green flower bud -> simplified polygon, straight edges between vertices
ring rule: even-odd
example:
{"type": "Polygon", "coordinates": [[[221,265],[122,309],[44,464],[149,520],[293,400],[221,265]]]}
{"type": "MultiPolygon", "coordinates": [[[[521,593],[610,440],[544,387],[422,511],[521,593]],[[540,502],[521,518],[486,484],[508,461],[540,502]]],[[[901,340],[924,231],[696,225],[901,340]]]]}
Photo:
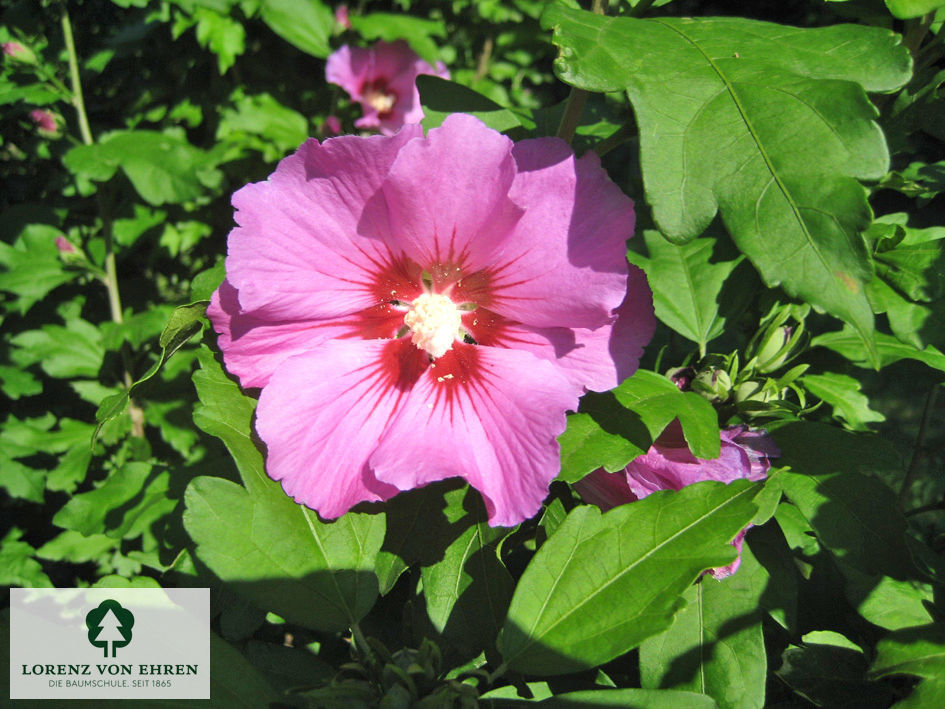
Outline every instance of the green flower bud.
{"type": "Polygon", "coordinates": [[[712,403],[721,403],[729,399],[732,385],[731,379],[727,371],[713,366],[704,369],[697,373],[691,384],[691,389],[705,398],[712,403]]]}

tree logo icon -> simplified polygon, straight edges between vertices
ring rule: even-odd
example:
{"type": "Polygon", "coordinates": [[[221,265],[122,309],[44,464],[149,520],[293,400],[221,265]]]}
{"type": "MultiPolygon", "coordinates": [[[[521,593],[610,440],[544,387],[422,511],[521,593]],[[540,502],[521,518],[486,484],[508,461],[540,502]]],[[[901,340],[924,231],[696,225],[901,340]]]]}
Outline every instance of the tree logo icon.
{"type": "Polygon", "coordinates": [[[116,649],[128,645],[131,641],[134,622],[134,615],[114,599],[107,599],[86,615],[85,623],[88,630],[88,639],[91,645],[104,649],[104,656],[109,658],[109,644],[111,644],[111,657],[115,657],[116,649]]]}

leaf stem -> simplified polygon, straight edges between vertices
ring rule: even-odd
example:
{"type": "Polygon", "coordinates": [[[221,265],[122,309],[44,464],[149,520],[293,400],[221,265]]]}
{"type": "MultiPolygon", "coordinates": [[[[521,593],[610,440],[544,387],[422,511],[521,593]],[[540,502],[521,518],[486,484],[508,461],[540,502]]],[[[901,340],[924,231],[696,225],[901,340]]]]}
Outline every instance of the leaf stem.
{"type": "MultiPolygon", "coordinates": [[[[581,115],[586,104],[589,92],[583,89],[572,86],[566,106],[557,130],[556,135],[570,144],[573,139],[576,129],[580,121],[581,115]]],[[[593,0],[592,10],[593,14],[606,15],[608,0],[593,0]]]]}
{"type": "Polygon", "coordinates": [[[900,508],[904,508],[907,501],[910,490],[918,475],[919,463],[924,452],[924,442],[931,416],[934,409],[939,389],[941,385],[937,382],[930,390],[927,397],[918,432],[909,465],[907,469],[900,489],[899,498],[900,508]]]}
{"type": "Polygon", "coordinates": [[[608,137],[595,144],[592,149],[599,157],[601,157],[620,145],[632,139],[634,135],[632,131],[625,125],[608,137]]]}
{"type": "MultiPolygon", "coordinates": [[[[100,216],[102,220],[102,229],[105,245],[105,278],[103,279],[108,295],[109,308],[112,321],[119,325],[123,323],[123,316],[117,272],[110,207],[100,190],[97,195],[100,216]]],[[[77,55],[71,23],[66,5],[62,3],[61,25],[68,58],[72,98],[72,103],[76,111],[81,136],[84,144],[90,146],[95,143],[88,119],[82,88],[77,55]]],[[[132,424],[132,435],[136,437],[144,437],[144,420],[143,411],[133,400],[129,400],[129,412],[132,424]]],[[[123,367],[123,380],[126,389],[130,391],[134,381],[131,358],[126,345],[122,344],[120,351],[123,367]]]]}

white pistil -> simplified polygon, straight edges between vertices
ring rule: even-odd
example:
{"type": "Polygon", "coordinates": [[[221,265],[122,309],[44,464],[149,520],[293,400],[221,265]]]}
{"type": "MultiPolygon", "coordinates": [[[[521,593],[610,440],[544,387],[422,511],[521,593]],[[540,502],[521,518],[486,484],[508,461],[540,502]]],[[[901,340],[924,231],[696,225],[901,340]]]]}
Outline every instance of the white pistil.
{"type": "Polygon", "coordinates": [[[392,109],[395,102],[395,95],[379,91],[370,91],[365,97],[366,102],[376,110],[380,114],[389,113],[392,109]]]}
{"type": "Polygon", "coordinates": [[[441,357],[452,348],[453,343],[459,335],[462,323],[460,310],[447,296],[434,293],[423,293],[411,303],[410,310],[404,315],[404,322],[412,332],[411,342],[419,348],[424,350],[434,358],[441,357]]]}

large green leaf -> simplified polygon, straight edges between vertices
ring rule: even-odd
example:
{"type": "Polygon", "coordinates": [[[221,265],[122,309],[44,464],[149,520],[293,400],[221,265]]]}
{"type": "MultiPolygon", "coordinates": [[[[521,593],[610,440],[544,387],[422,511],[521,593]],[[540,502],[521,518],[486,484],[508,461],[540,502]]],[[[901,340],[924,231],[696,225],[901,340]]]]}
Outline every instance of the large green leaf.
{"type": "Polygon", "coordinates": [[[846,375],[834,372],[828,372],[824,374],[807,374],[799,380],[810,392],[833,407],[835,417],[842,419],[854,430],[866,430],[869,423],[882,421],[886,418],[880,413],[869,408],[869,400],[861,391],[861,385],[858,380],[846,375]]]}
{"type": "Polygon", "coordinates": [[[547,675],[571,672],[597,666],[635,647],[646,638],[665,629],[684,601],[679,596],[704,570],[730,563],[736,554],[729,542],[751,519],[757,509],[752,500],[762,485],[741,480],[728,485],[712,481],[693,485],[676,492],[660,492],[602,515],[592,506],[579,506],[536,554],[518,583],[499,641],[499,650],[510,668],[533,674],[547,675]]]}
{"type": "Polygon", "coordinates": [[[870,344],[874,320],[863,288],[871,276],[870,260],[859,232],[871,219],[865,192],[856,179],[880,179],[888,169],[888,154],[881,131],[873,121],[877,113],[863,91],[892,91],[909,80],[912,61],[894,33],[874,28],[848,25],[803,30],[739,18],[608,18],[555,5],[546,10],[542,23],[555,29],[554,41],[562,50],[555,69],[564,81],[589,91],[627,91],[639,124],[644,184],[657,226],[670,238],[684,242],[703,232],[718,210],[739,248],[751,259],[768,285],[777,285],[852,324],[865,343],[870,344]]]}
{"type": "Polygon", "coordinates": [[[221,438],[235,459],[245,488],[221,478],[199,477],[191,482],[185,494],[184,525],[196,544],[196,557],[235,590],[264,610],[272,610],[286,619],[314,629],[338,631],[360,620],[372,607],[379,592],[374,568],[385,530],[385,516],[349,513],[331,523],[322,522],[315,512],[295,503],[265,472],[263,458],[253,440],[251,423],[255,402],[242,394],[235,382],[229,379],[208,349],[199,353],[202,368],[193,375],[200,400],[193,418],[202,429],[221,438]]]}
{"type": "Polygon", "coordinates": [[[316,630],[339,631],[359,621],[372,608],[378,593],[377,579],[373,571],[375,558],[383,540],[384,515],[348,514],[330,523],[321,522],[315,512],[296,504],[273,481],[266,491],[258,490],[252,495],[243,487],[222,478],[200,477],[191,482],[185,494],[184,526],[196,544],[196,557],[235,590],[265,610],[271,610],[287,620],[316,630]]]}
{"type": "Polygon", "coordinates": [[[685,591],[683,597],[687,603],[668,630],[645,641],[640,648],[641,677],[644,688],[668,688],[688,690],[711,696],[720,707],[746,709],[764,707],[767,665],[759,609],[760,600],[769,582],[769,576],[746,546],[742,551],[740,567],[734,575],[721,581],[706,577],[685,591]]]}
{"type": "Polygon", "coordinates": [[[865,468],[881,469],[883,453],[870,450],[883,442],[826,425],[797,423],[779,428],[774,435],[783,455],[778,464],[790,467],[780,475],[784,492],[800,511],[817,535],[819,541],[841,560],[868,574],[888,575],[898,578],[907,578],[914,573],[905,539],[907,524],[898,507],[896,496],[880,479],[856,471],[865,468]]]}
{"type": "Polygon", "coordinates": [[[292,45],[305,52],[319,58],[327,57],[330,52],[329,39],[334,29],[335,24],[333,12],[328,6],[318,0],[263,0],[261,8],[261,16],[264,22],[277,34],[292,45]]]}
{"type": "Polygon", "coordinates": [[[945,6],[945,2],[941,0],[885,0],[886,5],[894,16],[900,19],[916,18],[936,10],[941,7],[945,6]]]}
{"type": "Polygon", "coordinates": [[[717,705],[709,696],[692,692],[666,690],[631,689],[598,689],[563,693],[540,701],[537,706],[543,706],[547,709],[578,709],[598,707],[620,709],[678,709],[682,707],[689,709],[716,709],[717,705]]]}
{"type": "Polygon", "coordinates": [[[515,582],[498,557],[497,544],[509,533],[508,529],[489,526],[486,513],[480,497],[467,487],[447,493],[448,502],[452,497],[453,514],[468,518],[469,526],[445,549],[442,559],[431,565],[422,567],[423,593],[429,618],[443,639],[443,644],[465,659],[471,659],[483,651],[492,649],[508,607],[515,582]]]}
{"type": "Polygon", "coordinates": [[[629,260],[645,270],[649,284],[653,292],[655,312],[660,320],[680,334],[698,344],[704,354],[707,343],[722,333],[726,322],[745,302],[738,292],[740,286],[752,282],[746,278],[728,278],[743,258],[719,258],[720,240],[710,236],[693,240],[686,244],[671,244],[656,231],[648,230],[643,233],[650,258],[645,258],[633,252],[628,253],[629,260]]]}
{"type": "Polygon", "coordinates": [[[595,469],[602,467],[611,473],[623,468],[634,458],[646,452],[652,442],[652,437],[639,416],[620,405],[612,394],[599,394],[590,392],[581,399],[580,412],[568,416],[566,430],[558,438],[561,448],[561,471],[558,478],[569,483],[576,482],[595,469]]]}

